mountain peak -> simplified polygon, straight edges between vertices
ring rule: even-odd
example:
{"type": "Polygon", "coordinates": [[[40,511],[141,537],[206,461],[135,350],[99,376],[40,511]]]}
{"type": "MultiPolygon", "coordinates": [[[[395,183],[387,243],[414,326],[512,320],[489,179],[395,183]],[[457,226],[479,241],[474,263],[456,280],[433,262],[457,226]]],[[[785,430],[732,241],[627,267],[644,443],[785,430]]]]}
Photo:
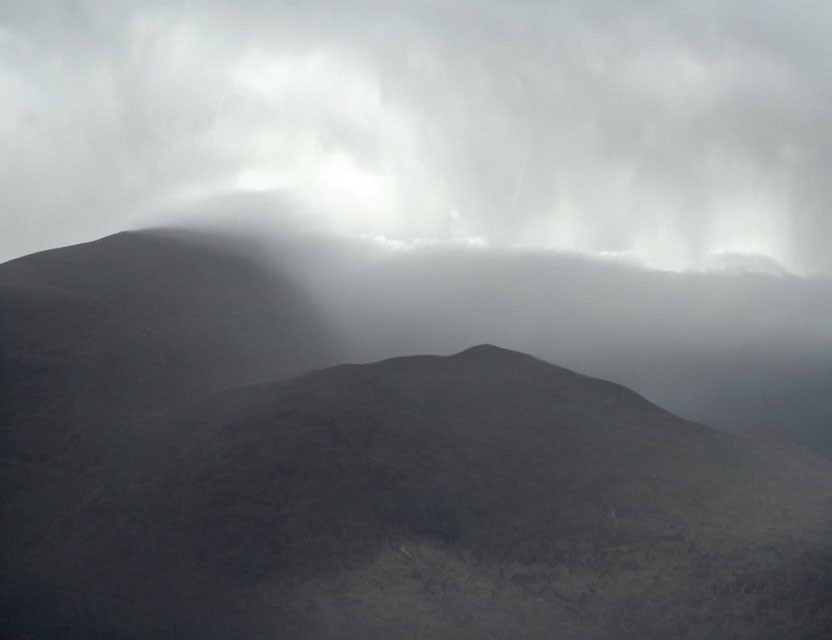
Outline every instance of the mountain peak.
{"type": "Polygon", "coordinates": [[[483,343],[468,348],[450,356],[451,358],[462,359],[480,359],[492,361],[495,360],[523,360],[534,361],[538,359],[526,353],[488,343],[483,343]]]}
{"type": "Polygon", "coordinates": [[[483,343],[468,348],[454,355],[454,357],[476,356],[493,357],[518,357],[526,359],[534,359],[533,357],[525,353],[515,350],[499,346],[489,343],[483,343]]]}
{"type": "Polygon", "coordinates": [[[470,347],[456,355],[471,354],[476,354],[480,353],[485,354],[508,353],[520,353],[515,351],[500,347],[490,343],[484,343],[470,347]]]}
{"type": "Polygon", "coordinates": [[[468,361],[477,361],[495,363],[503,362],[504,363],[512,362],[517,363],[522,362],[543,364],[550,368],[560,368],[554,365],[540,360],[526,353],[520,351],[499,346],[489,343],[483,343],[468,348],[448,357],[452,359],[468,361]]]}

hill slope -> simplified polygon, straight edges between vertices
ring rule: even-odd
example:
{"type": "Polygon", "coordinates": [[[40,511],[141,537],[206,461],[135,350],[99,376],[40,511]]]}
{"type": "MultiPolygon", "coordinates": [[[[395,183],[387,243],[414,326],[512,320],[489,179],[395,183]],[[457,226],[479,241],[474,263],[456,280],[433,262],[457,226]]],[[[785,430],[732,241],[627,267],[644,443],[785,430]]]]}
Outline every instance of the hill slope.
{"type": "Polygon", "coordinates": [[[226,241],[200,234],[126,233],[83,245],[38,254],[0,265],[0,454],[3,518],[0,561],[0,631],[4,637],[479,638],[827,638],[832,628],[832,470],[820,456],[786,443],[738,438],[681,420],[621,386],[579,375],[522,354],[485,345],[448,357],[404,357],[367,365],[344,365],[285,378],[339,360],[326,321],[291,283],[254,262],[226,241]]]}
{"type": "Polygon", "coordinates": [[[558,628],[564,637],[703,637],[728,630],[740,637],[808,637],[830,627],[832,499],[832,464],[804,450],[742,439],[677,419],[623,387],[579,375],[514,352],[483,345],[451,357],[400,358],[366,366],[345,366],[318,372],[282,384],[229,391],[213,399],[207,412],[188,427],[199,434],[183,452],[175,486],[183,488],[180,521],[193,552],[221,575],[302,585],[280,595],[296,605],[303,621],[323,637],[337,637],[346,624],[360,637],[473,637],[547,637],[558,628]],[[194,534],[211,530],[208,540],[194,534]]]}
{"type": "MultiPolygon", "coordinates": [[[[120,234],[89,243],[35,254],[0,265],[0,379],[3,389],[0,418],[20,432],[49,431],[115,419],[124,422],[188,402],[209,389],[261,379],[274,379],[337,361],[337,353],[327,327],[314,308],[293,285],[249,259],[226,240],[198,233],[143,232],[120,234]]],[[[19,443],[21,457],[35,459],[54,454],[19,443]]]]}
{"type": "MultiPolygon", "coordinates": [[[[31,255],[0,265],[0,453],[3,473],[2,584],[4,603],[17,610],[19,595],[32,588],[23,600],[46,598],[52,581],[42,568],[27,565],[30,558],[55,550],[55,565],[48,571],[65,579],[69,572],[65,547],[53,545],[54,537],[69,536],[83,509],[105,486],[122,490],[153,477],[164,460],[170,416],[201,400],[209,390],[261,379],[275,379],[338,360],[337,349],[315,307],[288,281],[260,266],[227,240],[205,234],[165,232],[122,233],[90,243],[31,255]]],[[[84,576],[82,553],[77,570],[84,576]]]]}
{"type": "MultiPolygon", "coordinates": [[[[406,357],[368,365],[345,365],[275,382],[218,391],[184,418],[170,418],[166,440],[134,463],[134,475],[97,476],[98,487],[76,505],[72,518],[16,544],[26,574],[57,595],[43,606],[52,627],[137,637],[149,626],[163,635],[217,637],[400,638],[667,638],[822,638],[832,630],[831,465],[818,455],[783,444],[738,438],[678,419],[623,387],[576,374],[515,352],[483,345],[450,357],[406,357]]],[[[33,484],[19,488],[28,501],[42,501],[42,488],[33,484]]],[[[62,474],[51,462],[42,472],[62,474]]]]}

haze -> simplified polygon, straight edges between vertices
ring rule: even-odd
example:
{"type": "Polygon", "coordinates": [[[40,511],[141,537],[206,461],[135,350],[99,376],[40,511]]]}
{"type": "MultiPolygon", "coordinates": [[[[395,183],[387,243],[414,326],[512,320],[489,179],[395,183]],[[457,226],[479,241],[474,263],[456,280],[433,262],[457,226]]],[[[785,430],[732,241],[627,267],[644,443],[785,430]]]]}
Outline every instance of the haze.
{"type": "Polygon", "coordinates": [[[268,194],[242,196],[237,194],[200,201],[176,210],[181,220],[213,220],[214,227],[237,238],[248,254],[257,256],[299,287],[323,313],[340,348],[340,357],[355,362],[368,362],[401,354],[429,353],[452,354],[474,344],[488,342],[532,354],[580,372],[622,383],[683,417],[730,430],[776,433],[809,445],[832,457],[832,321],[832,279],[825,276],[801,277],[780,271],[748,270],[748,264],[724,262],[720,269],[698,272],[657,271],[621,258],[602,258],[542,249],[494,246],[471,240],[394,241],[385,238],[335,233],[310,224],[308,212],[268,194]]]}

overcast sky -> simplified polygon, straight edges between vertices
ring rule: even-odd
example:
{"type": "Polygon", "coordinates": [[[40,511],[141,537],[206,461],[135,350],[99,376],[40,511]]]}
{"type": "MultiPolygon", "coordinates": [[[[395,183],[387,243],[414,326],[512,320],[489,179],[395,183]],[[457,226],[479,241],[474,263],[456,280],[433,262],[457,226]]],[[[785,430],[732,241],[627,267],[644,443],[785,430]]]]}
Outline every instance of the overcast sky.
{"type": "Polygon", "coordinates": [[[484,0],[216,1],[74,1],[3,0],[0,13],[0,260],[121,230],[171,202],[231,189],[277,189],[331,229],[395,238],[478,238],[494,246],[527,245],[591,254],[620,254],[661,269],[696,269],[729,263],[804,274],[832,271],[832,37],[832,5],[826,0],[685,1],[559,2],[484,0]]]}

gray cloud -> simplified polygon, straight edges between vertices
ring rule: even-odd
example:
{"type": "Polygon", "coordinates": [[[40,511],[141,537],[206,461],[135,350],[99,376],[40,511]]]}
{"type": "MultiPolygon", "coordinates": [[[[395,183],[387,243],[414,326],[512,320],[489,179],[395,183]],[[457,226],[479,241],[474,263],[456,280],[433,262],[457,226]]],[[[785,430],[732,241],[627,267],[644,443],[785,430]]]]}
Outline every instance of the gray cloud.
{"type": "Polygon", "coordinates": [[[832,14],[827,2],[806,2],[791,8],[773,0],[753,3],[630,3],[378,2],[325,2],[5,2],[0,10],[0,110],[4,144],[0,154],[0,255],[7,257],[116,230],[171,197],[232,188],[280,188],[326,217],[332,228],[398,237],[486,237],[493,243],[524,244],[586,252],[622,252],[663,268],[699,267],[719,253],[765,256],[799,272],[832,270],[826,239],[832,237],[830,169],[832,164],[830,44],[827,33],[832,14]]]}

